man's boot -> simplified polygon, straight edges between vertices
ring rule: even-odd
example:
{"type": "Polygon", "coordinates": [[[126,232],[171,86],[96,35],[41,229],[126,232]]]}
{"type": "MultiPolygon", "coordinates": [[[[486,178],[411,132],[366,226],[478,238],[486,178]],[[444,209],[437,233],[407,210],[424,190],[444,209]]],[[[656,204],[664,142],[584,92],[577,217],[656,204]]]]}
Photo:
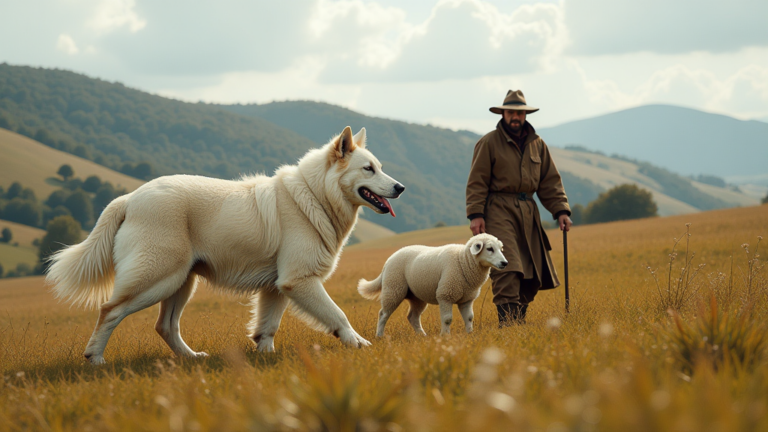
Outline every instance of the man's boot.
{"type": "Polygon", "coordinates": [[[527,305],[521,305],[517,303],[506,303],[508,304],[497,305],[497,312],[499,320],[499,328],[505,327],[514,324],[519,324],[524,323],[525,315],[527,311],[527,305]]]}

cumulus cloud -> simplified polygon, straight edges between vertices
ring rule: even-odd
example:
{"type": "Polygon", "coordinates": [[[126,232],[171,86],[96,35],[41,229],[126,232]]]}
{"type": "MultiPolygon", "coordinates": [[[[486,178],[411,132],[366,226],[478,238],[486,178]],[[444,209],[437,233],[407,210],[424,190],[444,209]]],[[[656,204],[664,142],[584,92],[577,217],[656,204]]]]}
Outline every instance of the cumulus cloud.
{"type": "Polygon", "coordinates": [[[628,91],[623,91],[614,80],[590,80],[585,72],[579,68],[584,87],[588,90],[591,102],[605,106],[609,111],[647,104],[660,103],[689,106],[693,108],[722,113],[745,119],[768,115],[768,68],[750,64],[723,78],[719,77],[711,71],[703,69],[692,69],[682,64],[678,64],[655,72],[640,85],[628,91]]]}
{"type": "Polygon", "coordinates": [[[75,42],[71,36],[67,34],[60,34],[56,44],[56,48],[60,51],[70,55],[78,54],[79,50],[75,42]]]}
{"type": "Polygon", "coordinates": [[[661,53],[682,53],[694,51],[727,52],[750,46],[768,46],[768,28],[765,21],[768,16],[768,3],[764,0],[681,0],[677,1],[657,0],[564,0],[565,23],[569,30],[572,43],[569,52],[579,55],[599,55],[649,51],[661,53]]]}
{"type": "Polygon", "coordinates": [[[94,13],[88,22],[88,26],[100,33],[107,33],[125,27],[132,33],[134,33],[146,27],[147,21],[139,16],[135,10],[135,0],[101,0],[95,7],[94,13]]]}
{"type": "Polygon", "coordinates": [[[455,79],[467,79],[476,77],[528,72],[542,68],[548,59],[558,55],[566,39],[559,6],[550,4],[523,5],[510,14],[503,14],[493,5],[475,0],[450,0],[438,2],[427,22],[412,26],[402,25],[400,34],[391,40],[384,51],[388,53],[381,62],[370,61],[368,46],[360,43],[356,52],[330,64],[321,78],[331,82],[424,81],[455,79]]]}

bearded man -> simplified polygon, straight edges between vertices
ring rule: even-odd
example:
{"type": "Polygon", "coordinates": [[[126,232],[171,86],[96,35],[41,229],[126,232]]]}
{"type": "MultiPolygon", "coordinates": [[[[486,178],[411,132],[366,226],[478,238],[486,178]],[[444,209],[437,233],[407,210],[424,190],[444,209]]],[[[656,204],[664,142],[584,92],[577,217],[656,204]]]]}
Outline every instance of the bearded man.
{"type": "Polygon", "coordinates": [[[558,222],[561,230],[570,231],[570,209],[560,175],[543,140],[538,135],[525,117],[539,109],[528,106],[522,92],[509,90],[502,105],[489,108],[491,112],[503,115],[495,130],[482,137],[476,144],[466,190],[466,209],[473,235],[486,232],[499,238],[504,243],[504,255],[509,263],[504,270],[492,270],[490,277],[500,326],[524,322],[529,305],[540,290],[553,289],[560,284],[549,253],[551,249],[549,240],[541,225],[539,210],[532,196],[535,192],[542,204],[558,222]]]}

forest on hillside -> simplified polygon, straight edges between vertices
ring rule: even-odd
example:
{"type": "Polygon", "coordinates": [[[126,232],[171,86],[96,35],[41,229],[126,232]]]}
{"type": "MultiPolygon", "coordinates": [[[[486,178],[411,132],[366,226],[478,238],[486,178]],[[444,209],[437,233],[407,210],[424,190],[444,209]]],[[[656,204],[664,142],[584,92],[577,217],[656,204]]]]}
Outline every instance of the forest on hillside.
{"type": "MultiPolygon", "coordinates": [[[[367,129],[369,149],[383,162],[385,171],[406,186],[406,193],[393,204],[399,217],[381,217],[366,210],[366,218],[398,232],[427,228],[439,223],[451,225],[464,223],[464,191],[474,144],[480,137],[473,133],[372,117],[330,104],[307,101],[278,102],[261,105],[221,105],[181,102],[67,71],[0,64],[0,126],[32,138],[46,145],[87,159],[137,178],[148,180],[161,175],[180,173],[204,175],[221,178],[236,178],[243,174],[262,173],[270,174],[280,165],[293,163],[310,148],[323,144],[348,125],[356,131],[363,127],[367,129]]],[[[723,201],[696,190],[688,179],[646,163],[632,161],[641,165],[641,170],[660,184],[667,194],[702,210],[727,207],[723,201]]],[[[587,206],[603,189],[587,179],[563,171],[563,180],[571,203],[587,206]]],[[[543,219],[549,219],[549,213],[542,212],[543,219]]]]}

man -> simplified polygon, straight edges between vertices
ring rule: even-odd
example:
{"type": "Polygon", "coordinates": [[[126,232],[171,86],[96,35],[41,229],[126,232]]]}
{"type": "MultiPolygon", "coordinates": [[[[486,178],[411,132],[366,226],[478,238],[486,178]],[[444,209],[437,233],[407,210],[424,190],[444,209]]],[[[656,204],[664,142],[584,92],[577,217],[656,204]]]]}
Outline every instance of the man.
{"type": "Polygon", "coordinates": [[[541,227],[539,210],[532,196],[535,191],[543,205],[558,221],[561,230],[569,231],[571,225],[569,205],[559,173],[544,142],[526,120],[526,115],[539,110],[527,105],[522,92],[509,90],[502,106],[491,107],[490,112],[503,115],[495,130],[485,135],[476,144],[466,190],[466,209],[473,235],[487,232],[499,238],[504,243],[504,254],[510,264],[503,270],[491,272],[492,288],[500,326],[524,322],[528,307],[540,289],[553,289],[560,284],[549,254],[551,247],[546,234],[541,227]]]}

